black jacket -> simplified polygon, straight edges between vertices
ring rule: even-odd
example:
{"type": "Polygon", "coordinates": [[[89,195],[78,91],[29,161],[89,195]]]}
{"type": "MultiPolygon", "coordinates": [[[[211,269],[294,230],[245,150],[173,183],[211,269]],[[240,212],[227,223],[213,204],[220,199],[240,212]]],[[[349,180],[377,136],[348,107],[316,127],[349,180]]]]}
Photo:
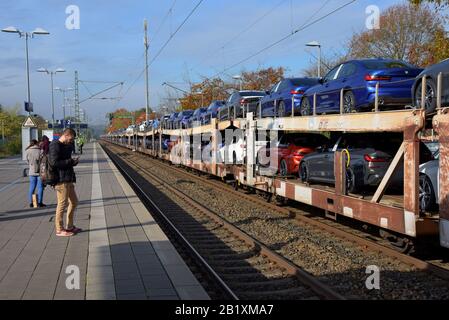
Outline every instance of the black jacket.
{"type": "Polygon", "coordinates": [[[50,143],[49,150],[49,160],[50,164],[53,169],[55,176],[55,183],[72,183],[76,182],[76,178],[75,173],[73,169],[74,165],[74,161],[71,157],[72,149],[72,145],[66,145],[62,143],[58,140],[54,140],[50,143]]]}

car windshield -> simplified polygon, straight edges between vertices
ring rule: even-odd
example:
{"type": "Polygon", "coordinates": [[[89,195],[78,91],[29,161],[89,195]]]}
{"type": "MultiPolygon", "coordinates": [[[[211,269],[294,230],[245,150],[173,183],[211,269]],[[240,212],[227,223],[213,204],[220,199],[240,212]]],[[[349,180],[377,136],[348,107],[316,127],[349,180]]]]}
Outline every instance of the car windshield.
{"type": "Polygon", "coordinates": [[[265,94],[264,92],[258,91],[248,91],[246,92],[241,92],[240,95],[244,97],[249,96],[264,96],[265,94]]]}
{"type": "Polygon", "coordinates": [[[383,135],[363,134],[347,134],[342,136],[340,141],[338,145],[338,149],[361,149],[370,148],[390,153],[395,154],[399,147],[401,143],[402,139],[401,135],[393,133],[384,133],[383,135]]]}
{"type": "Polygon", "coordinates": [[[317,135],[311,134],[313,135],[294,136],[289,139],[290,142],[297,146],[304,147],[315,147],[320,145],[327,144],[328,140],[325,136],[321,135],[317,135]]]}
{"type": "Polygon", "coordinates": [[[406,68],[410,68],[411,66],[399,61],[363,61],[362,63],[366,69],[370,70],[389,69],[402,68],[402,69],[406,68]]]}
{"type": "Polygon", "coordinates": [[[220,107],[224,105],[224,102],[220,101],[218,101],[214,103],[209,106],[207,110],[210,111],[212,111],[219,108],[220,107]]]}
{"type": "Polygon", "coordinates": [[[433,142],[426,142],[425,144],[426,146],[430,151],[433,155],[435,158],[438,153],[439,156],[439,142],[435,142],[437,141],[433,142]]]}
{"type": "Polygon", "coordinates": [[[318,84],[318,79],[302,78],[293,78],[295,79],[291,79],[290,81],[292,85],[297,87],[302,86],[312,86],[318,84]]]}

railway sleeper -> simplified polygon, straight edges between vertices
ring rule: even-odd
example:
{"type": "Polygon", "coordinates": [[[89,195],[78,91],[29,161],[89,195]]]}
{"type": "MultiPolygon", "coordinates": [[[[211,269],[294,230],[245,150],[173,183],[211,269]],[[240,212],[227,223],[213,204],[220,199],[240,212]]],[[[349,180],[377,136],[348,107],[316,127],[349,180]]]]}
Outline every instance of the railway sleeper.
{"type": "Polygon", "coordinates": [[[215,266],[227,267],[242,266],[252,266],[269,265],[266,260],[259,256],[254,256],[250,258],[245,260],[239,259],[231,259],[223,260],[211,259],[209,262],[215,266]]]}
{"type": "Polygon", "coordinates": [[[205,254],[211,258],[209,259],[214,261],[217,260],[219,261],[232,259],[233,260],[244,260],[252,258],[257,256],[257,252],[253,250],[252,250],[240,253],[236,253],[235,251],[231,252],[231,254],[205,254]]]}
{"type": "Polygon", "coordinates": [[[288,276],[288,275],[278,270],[273,270],[275,271],[258,272],[246,273],[232,274],[228,274],[222,275],[220,276],[224,279],[228,279],[235,282],[237,281],[241,281],[245,282],[249,281],[253,282],[258,281],[264,281],[268,279],[272,279],[284,277],[288,276]]]}
{"type": "Polygon", "coordinates": [[[292,300],[320,300],[320,297],[316,296],[309,288],[305,287],[299,287],[297,288],[291,288],[283,290],[266,290],[262,292],[258,291],[254,291],[244,292],[238,294],[239,298],[243,300],[285,300],[283,299],[292,300]]]}
{"type": "Polygon", "coordinates": [[[254,273],[266,273],[268,274],[272,272],[285,272],[285,270],[281,268],[273,268],[273,266],[269,265],[262,265],[258,266],[239,266],[217,267],[217,271],[220,271],[220,274],[225,275],[245,274],[254,273]]]}
{"type": "Polygon", "coordinates": [[[235,290],[249,290],[253,289],[258,288],[262,291],[266,291],[268,289],[282,290],[294,288],[295,289],[304,287],[296,278],[288,277],[287,278],[273,279],[266,279],[261,281],[249,282],[241,282],[233,281],[229,282],[227,284],[235,290]]]}
{"type": "Polygon", "coordinates": [[[237,248],[233,247],[233,248],[228,247],[226,248],[211,248],[205,249],[195,248],[200,251],[204,251],[204,255],[214,256],[221,255],[228,255],[226,256],[248,252],[248,248],[245,247],[241,247],[237,248]]]}

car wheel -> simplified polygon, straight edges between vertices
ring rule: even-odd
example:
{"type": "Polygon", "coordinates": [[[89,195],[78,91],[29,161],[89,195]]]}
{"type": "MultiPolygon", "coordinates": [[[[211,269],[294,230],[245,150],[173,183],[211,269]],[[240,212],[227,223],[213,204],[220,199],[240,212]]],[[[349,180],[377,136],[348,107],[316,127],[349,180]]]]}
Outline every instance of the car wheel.
{"type": "Polygon", "coordinates": [[[419,202],[420,210],[421,212],[425,212],[430,211],[435,208],[436,199],[434,190],[431,182],[427,175],[421,174],[419,177],[419,202]]]}
{"type": "Polygon", "coordinates": [[[359,179],[356,175],[354,171],[351,167],[348,167],[346,171],[346,188],[348,193],[357,193],[360,189],[360,183],[359,179]]]}
{"type": "Polygon", "coordinates": [[[285,115],[285,104],[282,100],[278,105],[278,117],[285,117],[286,113],[285,115]]]}
{"type": "Polygon", "coordinates": [[[287,176],[288,174],[288,170],[287,163],[285,159],[282,159],[280,163],[279,170],[280,175],[283,176],[287,176]]]}
{"type": "Polygon", "coordinates": [[[303,97],[302,101],[301,99],[300,112],[301,116],[307,116],[311,114],[311,106],[308,97],[303,97]]]}
{"type": "Polygon", "coordinates": [[[301,181],[302,182],[306,183],[309,182],[309,175],[308,168],[305,162],[301,162],[299,172],[299,177],[301,181]]]}
{"type": "Polygon", "coordinates": [[[230,113],[229,120],[234,119],[234,108],[230,108],[230,113]]]}
{"type": "Polygon", "coordinates": [[[356,101],[355,102],[355,97],[352,91],[348,91],[344,93],[343,100],[343,112],[346,113],[351,113],[356,111],[355,107],[356,101]]]}
{"type": "MultiPolygon", "coordinates": [[[[432,79],[427,79],[426,82],[425,108],[426,113],[432,113],[435,111],[436,107],[436,88],[435,84],[432,79]]],[[[420,82],[417,87],[415,91],[415,104],[416,108],[421,108],[422,83],[420,82]]]]}

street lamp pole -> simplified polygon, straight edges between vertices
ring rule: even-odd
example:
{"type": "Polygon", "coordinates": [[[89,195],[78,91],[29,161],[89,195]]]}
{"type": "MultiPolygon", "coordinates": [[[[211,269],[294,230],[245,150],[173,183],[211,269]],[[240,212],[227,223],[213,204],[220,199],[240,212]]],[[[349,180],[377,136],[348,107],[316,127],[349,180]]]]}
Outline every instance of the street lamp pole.
{"type": "Polygon", "coordinates": [[[319,51],[318,62],[318,78],[322,77],[321,76],[321,45],[318,46],[319,51]]]}
{"type": "Polygon", "coordinates": [[[145,35],[144,39],[145,53],[145,71],[146,91],[146,122],[148,125],[149,109],[149,91],[148,66],[148,53],[149,45],[147,33],[148,26],[146,18],[144,21],[144,29],[145,35]]]}
{"type": "Polygon", "coordinates": [[[44,68],[41,68],[36,71],[40,72],[44,72],[50,75],[51,81],[51,87],[52,105],[52,123],[53,127],[55,123],[54,104],[54,92],[53,81],[53,77],[56,73],[61,72],[65,72],[65,70],[60,68],[59,68],[54,71],[50,71],[44,68]]]}
{"type": "Polygon", "coordinates": [[[204,101],[204,96],[203,91],[198,91],[194,92],[194,94],[199,95],[201,95],[201,107],[203,107],[204,101]]]}
{"type": "Polygon", "coordinates": [[[55,121],[54,106],[54,94],[53,77],[53,73],[50,73],[51,83],[51,91],[52,107],[52,123],[54,126],[55,121]]]}
{"type": "Polygon", "coordinates": [[[25,33],[26,51],[26,64],[27,82],[27,101],[29,104],[31,100],[30,93],[30,81],[29,62],[29,50],[28,41],[29,35],[26,31],[25,33]]]}
{"type": "MultiPolygon", "coordinates": [[[[28,39],[30,38],[34,38],[35,35],[47,35],[51,34],[47,31],[41,28],[36,28],[34,31],[30,32],[26,32],[22,31],[15,27],[10,26],[1,30],[2,32],[9,33],[14,33],[19,34],[19,37],[24,37],[25,39],[26,55],[26,65],[27,87],[27,102],[29,107],[31,103],[30,85],[29,64],[29,48],[28,39]]],[[[28,114],[29,116],[31,112],[28,108],[28,114]]]]}
{"type": "Polygon", "coordinates": [[[322,77],[321,76],[321,44],[319,42],[315,41],[312,41],[308,43],[307,42],[306,46],[313,47],[318,47],[319,54],[318,57],[318,78],[322,77]]]}
{"type": "Polygon", "coordinates": [[[243,81],[243,79],[241,75],[234,75],[232,78],[239,81],[240,87],[240,91],[242,91],[243,81]]]}

